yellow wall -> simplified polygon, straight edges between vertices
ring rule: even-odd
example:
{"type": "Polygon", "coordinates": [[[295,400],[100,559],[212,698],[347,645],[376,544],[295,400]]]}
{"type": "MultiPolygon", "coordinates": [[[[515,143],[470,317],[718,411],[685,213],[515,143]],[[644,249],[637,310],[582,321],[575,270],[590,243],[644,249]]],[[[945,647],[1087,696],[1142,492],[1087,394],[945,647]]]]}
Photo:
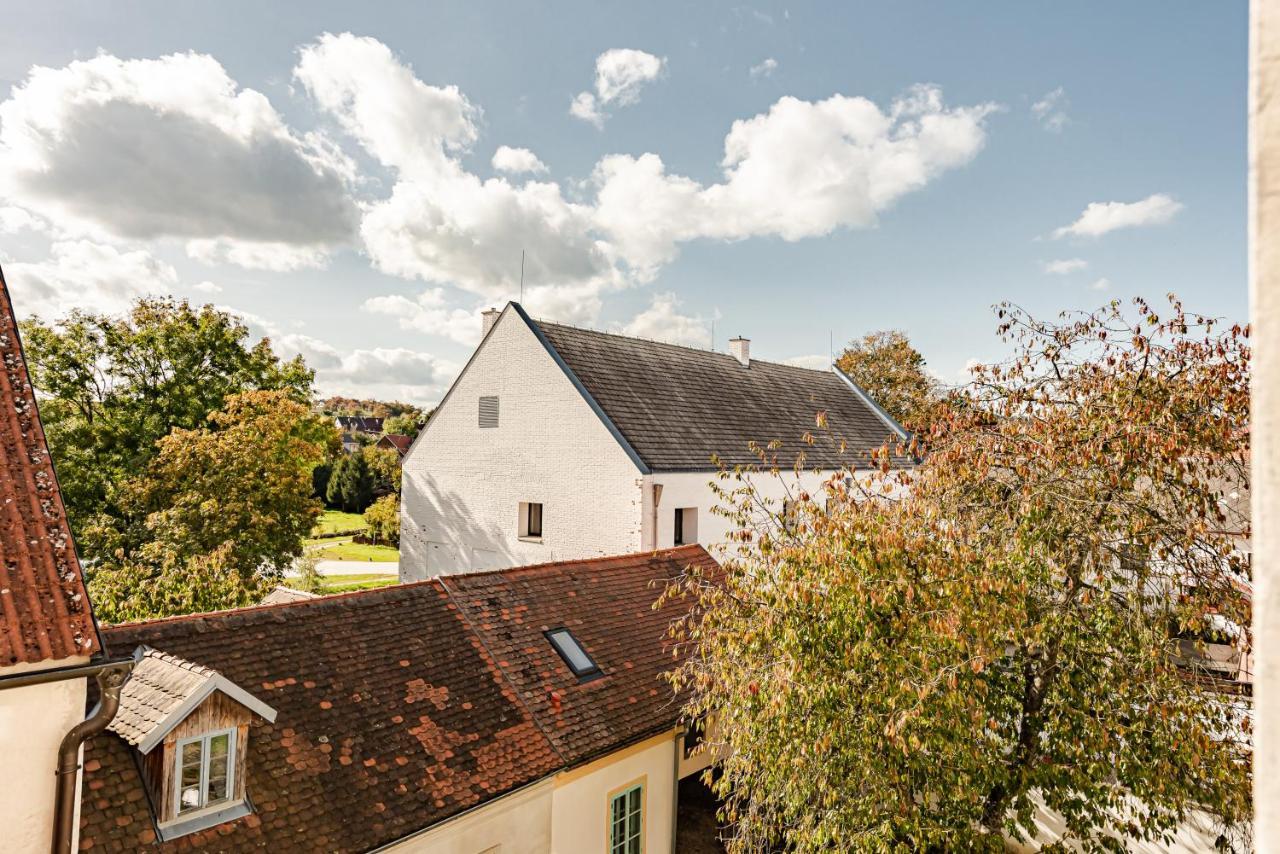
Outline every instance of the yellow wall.
{"type": "Polygon", "coordinates": [[[545,854],[551,850],[551,834],[553,779],[547,779],[489,803],[472,812],[435,826],[425,833],[406,840],[390,849],[396,852],[420,852],[434,854],[480,854],[496,846],[500,846],[495,854],[545,854]]]}
{"type": "Polygon", "coordinates": [[[675,734],[668,732],[619,751],[593,763],[558,775],[555,781],[552,814],[552,854],[608,854],[609,795],[640,780],[644,785],[644,854],[671,854],[674,786],[675,734]]]}
{"type": "MultiPolygon", "coordinates": [[[[55,781],[58,748],[64,735],[85,717],[86,682],[83,678],[0,691],[0,845],[7,854],[49,851],[52,836],[55,781]]],[[[2,672],[6,675],[27,670],[82,664],[88,659],[41,663],[39,668],[6,668],[2,672]]]]}

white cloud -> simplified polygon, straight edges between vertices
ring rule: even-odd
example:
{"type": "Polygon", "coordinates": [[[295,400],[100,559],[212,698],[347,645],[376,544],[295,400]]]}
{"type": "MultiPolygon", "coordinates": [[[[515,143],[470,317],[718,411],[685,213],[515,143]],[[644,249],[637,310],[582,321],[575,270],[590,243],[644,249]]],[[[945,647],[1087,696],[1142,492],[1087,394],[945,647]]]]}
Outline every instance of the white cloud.
{"type": "Polygon", "coordinates": [[[503,145],[499,147],[493,156],[491,163],[495,170],[512,174],[535,173],[545,173],[547,168],[531,150],[523,148],[515,148],[503,145]]]}
{"type": "Polygon", "coordinates": [[[1090,288],[1094,290],[1101,291],[1108,290],[1111,286],[1109,279],[1102,277],[1091,283],[1090,288]]]}
{"type": "Polygon", "coordinates": [[[13,234],[23,230],[38,231],[46,230],[47,225],[43,220],[22,208],[14,206],[0,206],[0,234],[13,234]]]}
{"type": "Polygon", "coordinates": [[[771,76],[775,72],[779,65],[776,59],[769,57],[758,64],[753,66],[749,69],[749,73],[752,78],[767,77],[771,76]]]}
{"type": "Polygon", "coordinates": [[[813,354],[790,357],[782,360],[783,364],[815,370],[829,370],[831,363],[829,354],[813,354]]]}
{"type": "Polygon", "coordinates": [[[1088,262],[1083,259],[1077,258],[1060,259],[1044,262],[1042,262],[1042,268],[1045,273],[1055,275],[1066,275],[1075,272],[1082,271],[1088,267],[1088,262]]]}
{"type": "Polygon", "coordinates": [[[673,292],[654,294],[650,306],[625,324],[615,326],[616,330],[625,335],[694,347],[705,348],[710,347],[711,337],[707,322],[700,316],[683,315],[679,312],[680,302],[673,292]]]}
{"type": "Polygon", "coordinates": [[[1137,202],[1130,203],[1116,202],[1098,202],[1090,203],[1075,222],[1055,230],[1052,235],[1057,239],[1064,236],[1097,237],[1122,228],[1162,224],[1169,222],[1184,206],[1167,194],[1157,193],[1137,202]]]}
{"type": "Polygon", "coordinates": [[[214,58],[189,52],[144,60],[122,60],[106,53],[59,68],[35,67],[0,106],[0,196],[51,221],[60,231],[77,237],[142,239],[165,237],[307,247],[318,252],[353,237],[357,213],[348,191],[353,165],[321,137],[292,133],[261,92],[239,88],[214,58]]]}
{"type": "Polygon", "coordinates": [[[385,315],[396,318],[400,328],[443,337],[464,345],[473,346],[480,341],[482,327],[479,309],[469,310],[448,307],[442,289],[432,288],[424,291],[414,299],[399,295],[382,295],[365,300],[360,309],[366,312],[385,315]]]}
{"type": "Polygon", "coordinates": [[[608,115],[603,108],[610,106],[625,106],[637,103],[642,87],[661,76],[667,60],[643,51],[632,49],[610,49],[597,56],[594,92],[584,91],[575,96],[570,107],[570,114],[601,128],[608,115]]]}
{"type": "Polygon", "coordinates": [[[1039,100],[1033,103],[1031,107],[1032,114],[1044,129],[1053,132],[1061,132],[1070,121],[1066,111],[1069,104],[1063,87],[1059,87],[1047,93],[1039,100]]]}
{"type": "Polygon", "coordinates": [[[776,102],[767,113],[734,123],[725,141],[724,182],[707,186],[682,176],[668,174],[656,154],[608,156],[599,162],[593,175],[598,188],[596,222],[622,258],[643,278],[675,257],[677,243],[699,238],[734,240],[757,236],[778,236],[791,241],[828,234],[839,228],[863,228],[875,225],[879,213],[910,192],[918,190],[943,173],[970,162],[986,143],[985,118],[997,108],[992,104],[947,108],[937,87],[916,86],[884,111],[866,98],[839,95],[814,103],[787,96],[776,102]]]}
{"type": "Polygon", "coordinates": [[[54,241],[47,260],[40,262],[12,262],[6,265],[6,278],[14,296],[15,309],[22,316],[39,315],[47,319],[61,318],[73,307],[92,312],[119,313],[127,310],[135,299],[142,296],[169,293],[179,279],[173,267],[142,250],[123,251],[114,246],[95,243],[87,240],[54,241]]]}
{"type": "Polygon", "coordinates": [[[200,293],[215,294],[222,292],[222,287],[211,281],[206,280],[193,285],[192,289],[200,293]]]}
{"type": "Polygon", "coordinates": [[[279,272],[286,272],[302,269],[322,268],[328,264],[329,252],[322,246],[294,246],[287,243],[250,242],[221,239],[188,241],[185,248],[188,257],[207,265],[230,263],[242,267],[279,272]]]}

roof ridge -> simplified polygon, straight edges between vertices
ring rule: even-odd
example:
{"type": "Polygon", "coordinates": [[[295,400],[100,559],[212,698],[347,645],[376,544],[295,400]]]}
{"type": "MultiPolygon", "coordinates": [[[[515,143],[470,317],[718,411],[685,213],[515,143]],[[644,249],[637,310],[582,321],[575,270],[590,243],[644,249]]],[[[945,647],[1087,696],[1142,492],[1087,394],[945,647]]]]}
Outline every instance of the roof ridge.
{"type": "MultiPolygon", "coordinates": [[[[712,355],[737,360],[731,354],[711,349],[706,349],[688,345],[630,335],[571,324],[534,318],[534,322],[540,325],[552,326],[626,340],[675,348],[705,355],[712,355]]],[[[824,369],[810,368],[773,360],[752,357],[750,362],[822,374],[830,373],[830,367],[824,369]]]]}

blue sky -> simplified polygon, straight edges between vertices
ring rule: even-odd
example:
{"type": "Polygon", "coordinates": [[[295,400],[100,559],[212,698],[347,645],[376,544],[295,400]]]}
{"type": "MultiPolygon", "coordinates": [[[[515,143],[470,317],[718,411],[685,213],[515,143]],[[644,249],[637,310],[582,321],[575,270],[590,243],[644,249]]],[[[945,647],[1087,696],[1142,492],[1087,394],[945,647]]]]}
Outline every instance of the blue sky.
{"type": "Polygon", "coordinates": [[[0,252],[19,310],[52,315],[76,305],[113,310],[141,293],[174,293],[240,310],[285,352],[302,352],[318,369],[321,390],[435,401],[474,345],[480,307],[517,296],[521,248],[528,252],[526,304],[535,315],[700,345],[742,333],[762,358],[822,360],[829,346],[875,329],[904,328],[942,378],[959,380],[967,360],[999,357],[990,305],[1008,298],[1043,314],[1176,290],[1194,310],[1245,319],[1246,7],[1244,3],[511,4],[1,3],[7,23],[0,39],[0,252]],[[581,92],[601,118],[570,114],[581,92]],[[509,154],[504,172],[492,160],[500,145],[528,151],[509,154]]]}

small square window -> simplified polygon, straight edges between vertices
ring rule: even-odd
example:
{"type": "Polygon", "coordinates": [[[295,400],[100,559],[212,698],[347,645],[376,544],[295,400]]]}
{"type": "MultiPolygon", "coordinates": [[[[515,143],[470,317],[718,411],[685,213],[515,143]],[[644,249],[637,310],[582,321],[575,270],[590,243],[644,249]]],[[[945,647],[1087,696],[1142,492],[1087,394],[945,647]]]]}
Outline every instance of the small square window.
{"type": "Polygon", "coordinates": [[[573,634],[567,628],[557,628],[546,632],[546,636],[553,647],[569,667],[575,676],[584,679],[593,678],[603,672],[581,645],[573,634]]]}
{"type": "Polygon", "coordinates": [[[543,533],[543,504],[534,502],[520,502],[519,507],[519,519],[518,536],[523,539],[541,540],[543,533]]]}

